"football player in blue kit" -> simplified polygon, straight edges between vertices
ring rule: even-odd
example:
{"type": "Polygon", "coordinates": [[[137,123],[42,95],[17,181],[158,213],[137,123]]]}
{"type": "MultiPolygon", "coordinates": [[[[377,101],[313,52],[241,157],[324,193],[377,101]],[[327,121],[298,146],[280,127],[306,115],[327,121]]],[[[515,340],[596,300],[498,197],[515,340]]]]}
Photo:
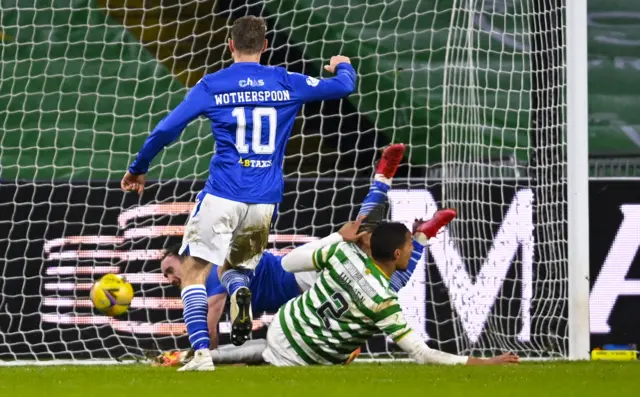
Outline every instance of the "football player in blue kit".
{"type": "MultiPolygon", "coordinates": [[[[282,257],[265,251],[250,278],[250,286],[252,293],[252,308],[254,313],[275,312],[284,304],[311,287],[316,281],[317,272],[290,273],[281,268],[282,257]]],[[[404,153],[404,144],[395,144],[386,148],[376,170],[374,180],[358,214],[358,221],[348,223],[338,233],[341,239],[354,241],[372,229],[376,223],[382,221],[388,191],[395,173],[404,153]],[[367,221],[361,225],[364,216],[367,221]]],[[[208,298],[208,324],[213,348],[217,347],[217,326],[224,309],[227,294],[220,282],[218,272],[212,271],[205,282],[208,298]]],[[[428,238],[432,238],[456,216],[455,211],[448,209],[438,211],[430,221],[417,221],[414,225],[414,233],[422,233],[428,238]]],[[[161,262],[161,270],[170,283],[177,287],[181,287],[181,265],[183,260],[177,246],[167,250],[161,262]]],[[[421,256],[425,247],[414,239],[414,249],[407,271],[395,272],[391,278],[391,285],[397,291],[407,284],[421,256]]],[[[214,359],[223,362],[228,359],[241,362],[245,356],[260,359],[260,347],[248,346],[246,349],[224,349],[214,352],[214,359]]],[[[339,237],[335,234],[324,239],[308,243],[308,247],[327,245],[326,240],[339,237]]]]}
{"type": "Polygon", "coordinates": [[[232,328],[231,333],[232,344],[242,345],[252,330],[250,275],[258,263],[267,244],[270,228],[276,205],[282,200],[284,184],[282,169],[285,150],[296,116],[304,103],[343,98],[355,90],[356,73],[348,57],[333,56],[324,70],[337,75],[333,78],[319,79],[297,73],[290,73],[281,68],[260,65],[261,54],[267,49],[266,24],[261,18],[246,16],[236,20],[230,30],[229,48],[234,62],[231,66],[203,77],[189,92],[183,101],[158,124],[146,140],[121,182],[122,190],[142,193],[146,174],[152,161],[162,149],[178,138],[187,125],[196,118],[204,116],[210,120],[216,148],[210,164],[209,175],[204,189],[197,195],[195,207],[186,224],[180,254],[184,256],[182,267],[182,289],[183,313],[191,345],[196,352],[192,362],[180,370],[208,371],[215,369],[211,363],[209,333],[207,329],[207,295],[205,283],[213,265],[222,268],[220,281],[229,295],[232,328]]]}

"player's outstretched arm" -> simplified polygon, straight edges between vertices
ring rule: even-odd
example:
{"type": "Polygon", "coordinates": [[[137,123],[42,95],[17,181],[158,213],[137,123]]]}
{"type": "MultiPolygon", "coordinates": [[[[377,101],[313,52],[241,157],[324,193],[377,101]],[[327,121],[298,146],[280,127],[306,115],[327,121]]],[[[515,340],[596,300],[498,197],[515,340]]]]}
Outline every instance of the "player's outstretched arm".
{"type": "Polygon", "coordinates": [[[218,294],[208,297],[208,302],[207,323],[211,342],[209,347],[213,348],[217,347],[218,343],[218,337],[217,330],[219,321],[224,309],[227,296],[225,292],[222,294],[218,294]]]}
{"type": "Polygon", "coordinates": [[[475,365],[499,365],[504,364],[519,363],[519,357],[512,353],[506,353],[492,358],[486,359],[455,355],[429,348],[416,333],[410,332],[404,337],[396,342],[400,348],[409,354],[417,362],[421,364],[435,364],[454,365],[458,364],[475,365]]]}
{"type": "Polygon", "coordinates": [[[344,242],[354,242],[361,238],[367,232],[358,233],[361,224],[365,217],[362,217],[355,221],[347,222],[339,231],[328,236],[320,240],[317,240],[296,248],[283,257],[281,263],[284,270],[290,272],[302,272],[318,270],[317,258],[322,256],[327,253],[322,251],[333,244],[344,242]]]}
{"type": "Polygon", "coordinates": [[[410,330],[405,335],[395,342],[402,350],[408,353],[410,357],[420,364],[441,364],[446,365],[469,364],[469,357],[456,355],[429,348],[426,344],[416,333],[410,330]]]}
{"type": "Polygon", "coordinates": [[[287,73],[288,82],[299,99],[304,102],[338,99],[345,97],[352,93],[355,89],[356,77],[356,73],[348,57],[339,55],[331,58],[330,64],[325,66],[325,70],[336,74],[336,76],[328,79],[318,79],[298,73],[287,73]]]}
{"type": "Polygon", "coordinates": [[[322,239],[314,241],[298,247],[294,249],[283,257],[282,256],[281,265],[285,271],[295,273],[312,271],[317,270],[314,260],[314,254],[321,249],[343,241],[342,236],[338,233],[334,233],[322,239]]]}
{"type": "Polygon", "coordinates": [[[410,357],[420,364],[436,364],[453,365],[457,364],[476,365],[491,365],[516,364],[520,362],[520,357],[512,353],[507,353],[494,357],[488,359],[465,356],[460,356],[443,352],[439,350],[431,349],[416,333],[411,331],[404,337],[396,342],[401,349],[408,353],[410,357]]]}
{"type": "Polygon", "coordinates": [[[407,352],[412,359],[421,364],[432,364],[455,365],[459,364],[474,365],[483,365],[515,363],[519,362],[519,357],[511,353],[505,354],[489,359],[479,359],[471,357],[452,354],[429,348],[423,340],[408,326],[397,300],[388,302],[387,307],[381,308],[376,315],[376,326],[383,332],[390,336],[393,340],[403,351],[407,352]]]}
{"type": "Polygon", "coordinates": [[[375,319],[376,327],[393,339],[394,342],[413,359],[420,364],[443,364],[447,365],[464,364],[468,363],[468,357],[455,355],[443,352],[429,348],[426,344],[413,330],[407,323],[397,300],[387,302],[386,307],[380,307],[375,319]]]}
{"type": "Polygon", "coordinates": [[[202,114],[211,101],[205,81],[201,81],[192,88],[183,101],[163,119],[158,124],[144,142],[143,146],[130,166],[127,173],[123,179],[121,185],[122,189],[128,191],[137,191],[141,193],[144,183],[144,178],[139,178],[140,175],[146,174],[151,162],[163,148],[175,140],[179,136],[189,123],[202,114]]]}
{"type": "Polygon", "coordinates": [[[403,271],[395,271],[391,277],[391,286],[397,292],[407,284],[416,268],[418,261],[422,258],[427,240],[434,237],[457,216],[457,212],[449,208],[445,208],[437,211],[432,218],[425,222],[421,219],[416,219],[413,225],[413,251],[407,269],[403,271]]]}

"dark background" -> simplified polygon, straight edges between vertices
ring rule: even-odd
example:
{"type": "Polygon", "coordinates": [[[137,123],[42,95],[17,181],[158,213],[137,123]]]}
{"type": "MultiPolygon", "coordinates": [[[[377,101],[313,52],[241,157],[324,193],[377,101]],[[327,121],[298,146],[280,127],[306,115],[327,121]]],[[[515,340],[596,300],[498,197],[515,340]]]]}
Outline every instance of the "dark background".
{"type": "MultiPolygon", "coordinates": [[[[590,257],[591,273],[590,286],[592,287],[609,252],[623,218],[619,207],[624,204],[633,204],[640,205],[640,181],[631,182],[623,181],[593,182],[590,185],[590,257]]],[[[608,334],[591,334],[591,346],[600,346],[606,343],[616,343],[620,344],[631,343],[640,344],[640,295],[634,296],[619,296],[614,306],[608,322],[612,331],[608,334]]],[[[640,250],[638,250],[626,278],[631,279],[640,279],[640,250]]],[[[610,288],[616,289],[617,285],[611,285],[610,288]]],[[[639,235],[640,230],[636,230],[639,235]]]]}
{"type": "MultiPolygon", "coordinates": [[[[119,357],[130,353],[138,355],[148,349],[163,349],[188,346],[186,336],[179,337],[115,332],[110,325],[85,326],[42,323],[40,313],[91,314],[91,308],[48,307],[41,305],[43,296],[86,298],[88,291],[44,291],[44,282],[58,281],[77,282],[93,280],[91,276],[48,276],[45,269],[57,266],[117,265],[125,273],[158,272],[158,261],[125,261],[114,259],[47,260],[43,247],[45,240],[67,236],[122,235],[125,229],[118,229],[117,217],[126,207],[153,202],[193,201],[195,194],[201,187],[200,183],[170,181],[151,184],[142,197],[123,194],[114,183],[0,184],[0,254],[5,259],[0,264],[0,355],[1,359],[119,357]]],[[[360,203],[367,191],[368,181],[357,180],[348,182],[299,181],[288,183],[284,190],[297,193],[285,195],[275,227],[278,234],[292,233],[325,236],[354,215],[357,207],[350,203],[360,203]]],[[[590,187],[590,226],[591,286],[597,276],[622,220],[620,204],[640,204],[640,181],[592,181],[590,187]]],[[[520,265],[517,258],[503,286],[503,294],[496,302],[481,340],[475,348],[496,344],[496,329],[501,335],[498,344],[514,344],[524,349],[563,351],[562,341],[542,337],[548,324],[545,318],[532,318],[533,346],[518,345],[505,332],[515,334],[519,328],[520,265]]],[[[466,257],[476,257],[467,263],[469,273],[474,276],[491,242],[478,243],[477,236],[494,235],[518,186],[483,183],[482,196],[500,204],[480,203],[475,214],[461,214],[460,222],[466,234],[456,236],[459,251],[466,257]]],[[[436,268],[427,255],[427,329],[431,337],[440,340],[439,347],[453,352],[460,348],[454,342],[460,328],[448,302],[448,295],[436,268]]],[[[609,320],[612,330],[608,335],[592,335],[592,346],[599,346],[605,343],[640,343],[640,295],[618,298],[609,320]]],[[[59,249],[107,249],[118,250],[141,249],[160,249],[170,243],[179,241],[178,237],[153,237],[126,241],[121,246],[101,245],[64,246],[59,249]]],[[[159,309],[132,309],[122,319],[147,323],[180,322],[181,310],[159,309]]],[[[133,220],[126,226],[183,225],[187,215],[171,216],[164,215],[133,220]]],[[[136,296],[155,297],[179,297],[178,292],[172,286],[134,285],[136,296]]],[[[636,256],[627,278],[640,278],[640,253],[636,256]]],[[[374,351],[384,351],[385,339],[375,338],[368,346],[374,351]]],[[[441,188],[435,180],[428,189],[438,202],[441,188]]],[[[410,184],[397,183],[394,188],[423,188],[420,182],[410,184]]],[[[534,300],[545,295],[534,283],[534,300]]],[[[269,248],[282,248],[290,244],[284,243],[269,248]]]]}

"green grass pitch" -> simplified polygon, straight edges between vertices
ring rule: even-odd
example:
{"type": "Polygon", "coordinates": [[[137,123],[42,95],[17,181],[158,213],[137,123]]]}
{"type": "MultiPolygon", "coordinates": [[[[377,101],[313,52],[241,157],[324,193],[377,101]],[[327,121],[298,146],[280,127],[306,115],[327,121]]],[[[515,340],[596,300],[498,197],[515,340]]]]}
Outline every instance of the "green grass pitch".
{"type": "Polygon", "coordinates": [[[177,373],[174,368],[157,368],[139,365],[107,366],[0,367],[0,396],[121,396],[144,397],[174,396],[178,397],[201,396],[297,396],[301,397],[372,396],[402,397],[413,396],[445,397],[454,396],[541,396],[637,396],[640,388],[640,363],[583,362],[579,363],[527,363],[516,366],[500,367],[441,367],[410,364],[354,364],[347,366],[303,368],[245,367],[222,366],[210,373],[177,373]]]}

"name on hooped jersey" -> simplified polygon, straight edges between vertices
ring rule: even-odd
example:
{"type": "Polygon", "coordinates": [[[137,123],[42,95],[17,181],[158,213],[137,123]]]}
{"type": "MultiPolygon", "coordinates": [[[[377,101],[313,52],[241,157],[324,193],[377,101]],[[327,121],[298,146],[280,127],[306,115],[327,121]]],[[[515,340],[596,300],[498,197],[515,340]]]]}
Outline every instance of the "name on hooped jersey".
{"type": "Polygon", "coordinates": [[[254,102],[286,101],[290,101],[290,92],[286,90],[279,90],[277,91],[256,91],[234,92],[214,95],[216,105],[231,104],[254,102]]]}
{"type": "Polygon", "coordinates": [[[361,292],[356,289],[352,287],[350,283],[352,282],[352,281],[347,274],[342,273],[338,276],[343,282],[343,287],[348,290],[349,293],[350,291],[351,296],[355,301],[356,299],[358,303],[364,303],[364,297],[361,292]]]}
{"type": "Polygon", "coordinates": [[[248,160],[240,158],[238,162],[240,164],[244,167],[255,168],[267,168],[272,166],[272,160],[248,160]]]}
{"type": "Polygon", "coordinates": [[[374,288],[369,285],[362,275],[355,267],[350,261],[345,261],[343,265],[348,274],[352,279],[354,281],[360,286],[367,296],[373,299],[377,294],[374,288]]]}

